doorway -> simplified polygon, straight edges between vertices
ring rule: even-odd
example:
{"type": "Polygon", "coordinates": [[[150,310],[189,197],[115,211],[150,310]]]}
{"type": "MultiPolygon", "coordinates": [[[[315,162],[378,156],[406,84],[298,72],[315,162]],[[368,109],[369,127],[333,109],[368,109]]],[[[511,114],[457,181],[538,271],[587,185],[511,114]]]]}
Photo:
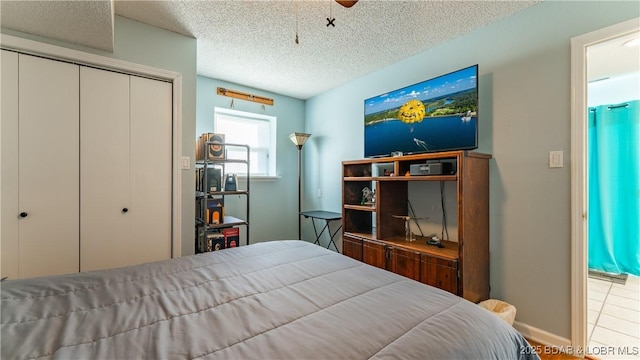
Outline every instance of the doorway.
{"type": "MultiPolygon", "coordinates": [[[[636,59],[630,59],[627,65],[623,62],[612,60],[624,60],[624,56],[616,55],[612,49],[622,46],[626,42],[637,36],[640,30],[639,19],[635,19],[589,33],[572,39],[572,186],[572,344],[580,356],[583,348],[592,353],[595,346],[610,346],[615,349],[622,345],[632,346],[638,343],[638,338],[625,337],[625,331],[637,335],[638,316],[640,309],[636,308],[638,302],[626,306],[626,316],[619,314],[613,317],[602,312],[607,300],[616,299],[620,284],[615,285],[615,292],[611,293],[614,284],[605,280],[593,280],[588,277],[589,254],[587,212],[589,204],[588,190],[589,170],[587,159],[590,150],[587,124],[588,108],[598,102],[618,103],[615,98],[605,99],[607,92],[601,93],[599,99],[594,99],[600,90],[608,86],[606,82],[618,81],[620,76],[635,72],[637,76],[640,71],[638,64],[638,47],[633,48],[632,55],[636,59]],[[604,67],[610,64],[616,64],[614,68],[604,67]],[[621,68],[631,66],[631,70],[621,68]],[[602,321],[599,327],[598,320],[602,321]]],[[[637,77],[630,83],[638,84],[640,77],[637,77]]],[[[616,91],[609,91],[607,95],[615,95],[616,91]]],[[[630,284],[635,283],[638,279],[632,278],[630,284]]],[[[632,298],[634,290],[628,292],[632,298]]],[[[611,310],[613,305],[609,305],[607,312],[611,310]]],[[[623,102],[631,99],[619,100],[623,102]]]]}

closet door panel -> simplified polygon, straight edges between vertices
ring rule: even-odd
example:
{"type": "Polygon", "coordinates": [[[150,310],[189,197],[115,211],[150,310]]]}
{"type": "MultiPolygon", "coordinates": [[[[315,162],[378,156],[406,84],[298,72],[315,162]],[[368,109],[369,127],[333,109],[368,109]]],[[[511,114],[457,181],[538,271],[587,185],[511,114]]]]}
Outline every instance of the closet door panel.
{"type": "Polygon", "coordinates": [[[19,219],[19,259],[20,277],[29,277],[77,272],[79,268],[79,158],[79,69],[76,65],[19,54],[19,173],[19,211],[28,215],[19,219]]]}
{"type": "Polygon", "coordinates": [[[132,230],[131,234],[132,260],[134,264],[171,258],[171,205],[172,123],[172,87],[170,83],[131,76],[131,126],[131,200],[132,230]]]}
{"type": "Polygon", "coordinates": [[[80,95],[81,135],[80,168],[81,172],[80,253],[81,271],[87,271],[130,265],[130,243],[129,182],[129,76],[117,73],[85,67],[81,67],[80,78],[80,95]]]}
{"type": "Polygon", "coordinates": [[[0,109],[1,113],[0,134],[1,157],[0,162],[1,205],[0,242],[1,264],[0,277],[7,277],[11,279],[19,278],[19,202],[17,189],[19,182],[18,173],[19,165],[17,156],[19,147],[18,136],[18,53],[2,50],[0,55],[1,75],[1,104],[0,109]]]}

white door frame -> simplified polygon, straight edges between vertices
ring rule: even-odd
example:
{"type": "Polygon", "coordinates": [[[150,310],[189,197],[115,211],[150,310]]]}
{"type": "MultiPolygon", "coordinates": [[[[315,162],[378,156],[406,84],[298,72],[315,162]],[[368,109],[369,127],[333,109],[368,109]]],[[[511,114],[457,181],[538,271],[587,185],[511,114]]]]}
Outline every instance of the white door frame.
{"type": "Polygon", "coordinates": [[[41,56],[53,59],[91,66],[107,70],[114,70],[129,74],[167,81],[173,83],[173,123],[172,130],[173,134],[172,145],[172,245],[172,258],[181,256],[182,200],[180,160],[182,132],[182,74],[177,72],[147,66],[109,57],[89,53],[4,34],[0,34],[0,48],[17,51],[22,53],[41,56]]]}
{"type": "Polygon", "coordinates": [[[577,355],[582,356],[587,345],[587,255],[587,169],[586,163],[587,125],[587,47],[637,31],[640,27],[640,18],[635,18],[624,22],[575,37],[571,39],[571,186],[571,259],[572,265],[571,286],[572,300],[571,317],[572,321],[571,340],[573,348],[579,352],[577,355]]]}

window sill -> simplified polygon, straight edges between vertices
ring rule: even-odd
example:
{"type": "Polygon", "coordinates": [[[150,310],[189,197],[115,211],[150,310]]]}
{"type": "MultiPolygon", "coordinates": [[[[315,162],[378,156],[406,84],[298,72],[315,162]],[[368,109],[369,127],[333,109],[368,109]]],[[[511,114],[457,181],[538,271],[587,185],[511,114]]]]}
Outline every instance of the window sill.
{"type": "MultiPolygon", "coordinates": [[[[250,177],[252,182],[254,181],[267,182],[271,181],[275,181],[281,178],[280,176],[275,176],[257,175],[253,175],[250,177]]],[[[238,175],[238,179],[246,181],[247,176],[245,175],[238,175]]]]}

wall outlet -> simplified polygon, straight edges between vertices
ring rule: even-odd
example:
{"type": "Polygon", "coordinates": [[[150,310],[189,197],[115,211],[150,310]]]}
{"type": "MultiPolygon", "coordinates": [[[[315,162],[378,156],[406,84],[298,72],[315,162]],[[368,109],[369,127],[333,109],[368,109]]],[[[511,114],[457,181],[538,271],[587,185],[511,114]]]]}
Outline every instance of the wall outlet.
{"type": "Polygon", "coordinates": [[[181,169],[184,170],[189,170],[190,168],[190,157],[188,156],[182,156],[181,159],[181,169]]]}
{"type": "Polygon", "coordinates": [[[563,151],[550,151],[549,154],[549,167],[552,168],[562,168],[563,166],[563,151]]]}
{"type": "Polygon", "coordinates": [[[321,198],[322,196],[322,190],[319,188],[318,188],[316,193],[318,198],[321,198]]]}

